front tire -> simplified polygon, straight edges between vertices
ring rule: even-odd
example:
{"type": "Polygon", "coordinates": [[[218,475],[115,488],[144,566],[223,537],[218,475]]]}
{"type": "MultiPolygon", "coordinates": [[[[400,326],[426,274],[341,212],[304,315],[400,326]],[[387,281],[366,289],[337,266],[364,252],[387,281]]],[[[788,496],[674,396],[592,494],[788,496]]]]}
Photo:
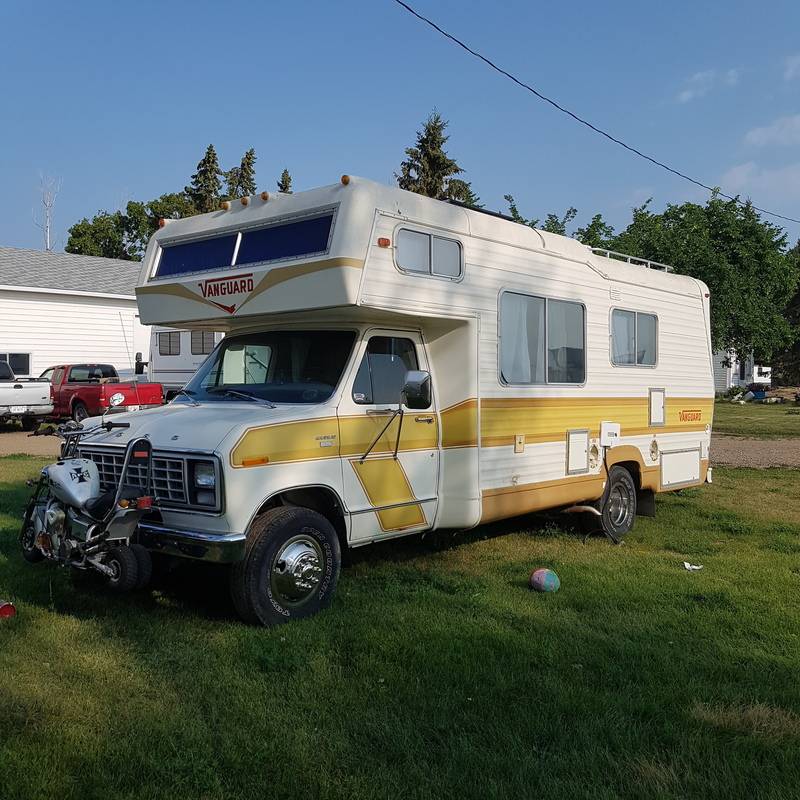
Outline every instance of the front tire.
{"type": "Polygon", "coordinates": [[[317,512],[301,507],[286,506],[272,509],[257,517],[248,532],[245,558],[232,567],[230,579],[231,596],[238,614],[245,621],[270,626],[310,616],[329,606],[333,598],[341,567],[341,551],[336,531],[328,520],[317,512]]]}
{"type": "Polygon", "coordinates": [[[120,546],[110,549],[104,563],[114,571],[112,575],[106,577],[106,582],[109,588],[118,593],[126,593],[136,588],[139,576],[138,559],[133,550],[127,546],[120,546]]]}
{"type": "Polygon", "coordinates": [[[619,543],[632,528],[634,523],[637,510],[637,495],[635,483],[629,471],[623,467],[614,465],[609,472],[608,482],[603,499],[601,511],[601,526],[606,535],[615,543],[619,543]]]}
{"type": "Polygon", "coordinates": [[[28,527],[23,530],[20,536],[20,541],[23,557],[28,563],[40,563],[45,557],[39,548],[35,544],[36,535],[32,523],[28,527]]]}

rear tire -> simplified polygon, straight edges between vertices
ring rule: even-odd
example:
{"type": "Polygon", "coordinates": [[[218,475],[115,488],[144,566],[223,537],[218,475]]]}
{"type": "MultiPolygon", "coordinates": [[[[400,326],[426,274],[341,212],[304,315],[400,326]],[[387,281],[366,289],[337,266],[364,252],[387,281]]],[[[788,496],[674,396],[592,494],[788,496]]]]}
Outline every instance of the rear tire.
{"type": "Polygon", "coordinates": [[[80,423],[89,417],[89,413],[87,407],[81,402],[76,402],[73,407],[72,414],[72,418],[76,423],[80,423]]]}
{"type": "Polygon", "coordinates": [[[138,580],[138,559],[133,550],[127,546],[119,546],[111,549],[103,562],[115,572],[112,576],[106,576],[106,582],[109,588],[118,593],[128,592],[136,588],[138,580]]]}
{"type": "Polygon", "coordinates": [[[307,508],[287,506],[269,510],[255,519],[248,533],[245,558],[232,566],[230,578],[231,597],[238,614],[244,621],[269,626],[310,616],[329,606],[333,598],[341,567],[340,545],[335,529],[324,516],[307,508]]]}
{"type": "Polygon", "coordinates": [[[136,558],[138,567],[138,576],[135,589],[143,589],[150,583],[153,571],[153,562],[149,551],[143,546],[139,544],[133,544],[129,546],[136,558]]]}
{"type": "Polygon", "coordinates": [[[602,529],[609,538],[616,543],[620,542],[633,526],[637,510],[637,493],[634,481],[629,471],[623,467],[614,465],[609,472],[607,486],[603,497],[600,520],[602,529]]]}

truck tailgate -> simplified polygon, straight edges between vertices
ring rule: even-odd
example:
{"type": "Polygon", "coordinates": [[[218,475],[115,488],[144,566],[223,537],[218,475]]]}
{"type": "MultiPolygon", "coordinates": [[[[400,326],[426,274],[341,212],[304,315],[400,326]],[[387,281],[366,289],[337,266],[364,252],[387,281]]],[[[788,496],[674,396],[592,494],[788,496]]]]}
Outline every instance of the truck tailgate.
{"type": "Polygon", "coordinates": [[[48,406],[52,410],[49,382],[41,381],[17,381],[0,382],[0,409],[7,413],[25,413],[29,410],[38,410],[48,406]]]}

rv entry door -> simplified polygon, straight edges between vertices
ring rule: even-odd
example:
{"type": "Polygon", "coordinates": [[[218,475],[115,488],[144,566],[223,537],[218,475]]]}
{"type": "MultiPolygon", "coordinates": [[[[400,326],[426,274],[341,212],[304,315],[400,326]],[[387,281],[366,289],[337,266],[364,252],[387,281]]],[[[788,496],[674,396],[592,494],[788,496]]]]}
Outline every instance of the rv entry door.
{"type": "Polygon", "coordinates": [[[360,344],[355,369],[351,374],[338,409],[345,503],[351,514],[351,540],[355,542],[427,529],[433,526],[438,502],[439,444],[439,423],[434,389],[429,407],[424,409],[401,408],[402,392],[407,371],[428,370],[429,366],[419,332],[373,329],[360,344]]]}

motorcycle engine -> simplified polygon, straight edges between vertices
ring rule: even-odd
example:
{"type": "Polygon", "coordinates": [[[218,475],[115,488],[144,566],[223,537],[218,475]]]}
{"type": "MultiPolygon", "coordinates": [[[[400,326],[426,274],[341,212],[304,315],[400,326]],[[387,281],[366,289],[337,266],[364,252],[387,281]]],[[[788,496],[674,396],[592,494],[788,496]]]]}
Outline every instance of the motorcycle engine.
{"type": "Polygon", "coordinates": [[[42,513],[37,514],[33,521],[37,544],[44,550],[58,555],[65,538],[65,524],[66,518],[65,511],[61,503],[56,500],[51,500],[44,508],[42,513]]]}

